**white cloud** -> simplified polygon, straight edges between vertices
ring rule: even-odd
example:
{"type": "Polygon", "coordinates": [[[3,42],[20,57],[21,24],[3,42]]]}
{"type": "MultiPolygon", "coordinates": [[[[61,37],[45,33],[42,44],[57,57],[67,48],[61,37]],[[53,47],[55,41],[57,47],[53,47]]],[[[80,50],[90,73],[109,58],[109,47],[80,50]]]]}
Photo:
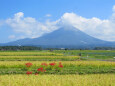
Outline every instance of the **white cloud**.
{"type": "MultiPolygon", "coordinates": [[[[103,20],[95,17],[91,18],[89,18],[89,19],[78,15],[74,13],[64,13],[62,17],[56,21],[54,21],[52,22],[47,20],[45,23],[42,23],[38,21],[34,18],[30,17],[24,17],[24,13],[22,12],[16,13],[13,18],[6,19],[6,24],[10,26],[15,32],[23,34],[23,35],[14,38],[34,38],[39,37],[45,33],[48,33],[53,31],[57,29],[58,29],[59,26],[63,26],[64,24],[67,25],[65,24],[69,25],[68,24],[73,26],[90,35],[97,38],[110,41],[115,41],[115,4],[113,7],[113,12],[112,16],[108,19],[103,20]]],[[[46,16],[50,17],[52,15],[48,14],[46,16]]],[[[2,26],[2,23],[1,24],[2,26]]]]}
{"type": "Polygon", "coordinates": [[[46,14],[46,17],[51,17],[53,15],[49,14],[46,14]]]}
{"type": "Polygon", "coordinates": [[[28,37],[29,38],[33,38],[41,36],[42,34],[50,32],[56,29],[57,29],[56,22],[58,21],[53,22],[47,21],[43,24],[44,23],[38,22],[35,18],[29,17],[24,17],[24,13],[20,12],[18,13],[16,13],[13,18],[10,18],[6,20],[6,24],[7,24],[12,28],[13,28],[14,31],[18,33],[23,33],[25,38],[28,37]]]}
{"type": "Polygon", "coordinates": [[[102,20],[98,18],[94,17],[89,19],[85,18],[74,13],[65,13],[61,18],[61,22],[64,24],[69,24],[75,27],[88,34],[94,37],[105,40],[114,41],[115,41],[115,33],[114,35],[115,31],[115,22],[112,20],[115,19],[115,16],[112,16],[112,18],[107,20],[102,20]]]}
{"type": "Polygon", "coordinates": [[[115,4],[113,7],[113,12],[115,12],[115,4]]]}

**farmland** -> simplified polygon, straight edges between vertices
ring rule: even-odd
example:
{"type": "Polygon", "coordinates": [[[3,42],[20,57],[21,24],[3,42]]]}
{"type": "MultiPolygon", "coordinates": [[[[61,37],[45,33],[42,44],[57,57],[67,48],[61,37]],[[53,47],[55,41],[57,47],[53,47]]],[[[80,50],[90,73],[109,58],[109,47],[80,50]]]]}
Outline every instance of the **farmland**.
{"type": "Polygon", "coordinates": [[[39,84],[41,86],[54,86],[54,84],[58,84],[55,86],[113,86],[115,85],[114,81],[115,81],[115,61],[113,57],[115,57],[115,51],[111,51],[99,50],[100,51],[92,50],[55,50],[53,51],[44,50],[40,51],[0,51],[0,86],[23,86],[27,85],[32,86],[39,86],[36,84],[39,84]],[[46,67],[45,68],[46,71],[37,75],[35,75],[35,72],[37,68],[43,67],[45,66],[41,66],[42,63],[48,64],[48,66],[46,67]],[[26,72],[28,71],[28,68],[24,65],[27,63],[32,63],[32,64],[31,68],[29,68],[32,72],[32,74],[31,75],[27,75],[26,72]],[[61,68],[58,70],[57,70],[59,62],[61,62],[63,68],[61,68]],[[53,67],[49,65],[50,63],[54,63],[56,64],[51,71],[51,67],[53,67]]]}
{"type": "Polygon", "coordinates": [[[92,74],[90,75],[39,75],[37,76],[33,75],[29,76],[25,75],[1,75],[0,78],[0,86],[26,86],[24,85],[33,86],[55,86],[53,85],[60,86],[115,86],[115,74],[92,74]]]}

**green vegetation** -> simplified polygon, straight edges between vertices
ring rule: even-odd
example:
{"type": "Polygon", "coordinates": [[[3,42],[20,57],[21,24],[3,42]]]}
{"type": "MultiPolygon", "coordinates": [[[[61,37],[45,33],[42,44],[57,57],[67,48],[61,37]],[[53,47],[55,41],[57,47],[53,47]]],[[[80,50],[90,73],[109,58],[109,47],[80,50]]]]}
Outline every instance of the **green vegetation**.
{"type": "Polygon", "coordinates": [[[14,51],[23,50],[42,50],[42,48],[40,47],[28,46],[22,46],[18,45],[20,46],[0,46],[0,50],[2,51],[6,51],[10,50],[14,51]]]}
{"type": "Polygon", "coordinates": [[[57,53],[61,53],[65,55],[73,55],[71,56],[75,55],[76,56],[77,55],[78,57],[80,53],[81,55],[81,59],[90,60],[102,60],[115,61],[115,57],[114,59],[115,55],[115,51],[113,50],[65,50],[67,51],[63,50],[56,50],[53,52],[57,53]]]}
{"type": "Polygon", "coordinates": [[[23,85],[37,86],[37,84],[38,82],[40,86],[52,86],[57,83],[58,83],[57,86],[94,86],[113,86],[115,85],[114,83],[115,77],[114,79],[115,73],[115,61],[113,57],[115,57],[115,51],[99,50],[56,50],[50,51],[52,50],[44,50],[40,51],[0,51],[0,86],[25,86],[23,85]],[[56,63],[56,67],[55,68],[51,70],[51,66],[49,65],[45,68],[46,70],[46,72],[37,75],[33,75],[36,73],[33,73],[38,68],[42,67],[43,65],[40,64],[44,63],[48,64],[52,62],[56,63]],[[33,74],[28,76],[29,75],[25,75],[28,70],[28,69],[25,64],[27,63],[31,63],[34,64],[30,67],[31,71],[33,74]],[[59,71],[57,71],[58,65],[60,61],[63,65],[63,68],[59,71]],[[92,85],[93,81],[95,83],[92,85]],[[55,82],[51,81],[54,80],[55,80],[55,82]],[[63,81],[63,83],[61,82],[59,81],[63,81]],[[44,81],[45,83],[42,82],[44,81]],[[84,85],[83,83],[84,81],[84,85]]]}
{"type": "MultiPolygon", "coordinates": [[[[98,74],[103,73],[115,73],[115,64],[114,62],[110,62],[96,61],[61,61],[63,65],[64,66],[62,70],[60,72],[54,71],[56,70],[51,70],[50,72],[49,68],[50,70],[50,66],[47,66],[49,67],[45,70],[47,70],[45,74],[95,74],[100,73],[98,74]]],[[[25,74],[27,70],[27,67],[26,69],[25,63],[27,63],[27,61],[4,61],[7,63],[1,62],[0,65],[0,74],[25,74]]],[[[49,63],[53,61],[28,61],[34,64],[31,68],[33,71],[42,66],[40,65],[43,63],[45,63],[49,64],[49,63]]],[[[60,61],[58,62],[59,61],[54,62],[58,64],[60,61]]]]}
{"type": "Polygon", "coordinates": [[[38,52],[40,51],[36,52],[38,51],[33,52],[29,51],[23,51],[25,52],[21,51],[17,52],[19,51],[14,52],[16,51],[13,52],[12,50],[12,52],[8,51],[6,52],[0,52],[0,56],[62,56],[64,54],[50,52],[38,52]]]}
{"type": "Polygon", "coordinates": [[[73,61],[78,60],[81,58],[78,56],[0,56],[0,61],[73,61]]]}

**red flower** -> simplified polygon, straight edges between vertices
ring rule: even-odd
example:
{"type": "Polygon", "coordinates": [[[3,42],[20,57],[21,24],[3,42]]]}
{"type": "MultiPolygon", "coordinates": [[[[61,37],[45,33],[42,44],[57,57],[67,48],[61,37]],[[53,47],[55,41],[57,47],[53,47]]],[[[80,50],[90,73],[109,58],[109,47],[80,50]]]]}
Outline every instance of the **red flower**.
{"type": "Polygon", "coordinates": [[[63,68],[63,66],[61,62],[59,62],[59,67],[63,68]]]}
{"type": "Polygon", "coordinates": [[[30,74],[32,74],[32,72],[28,71],[25,73],[29,75],[30,74]]]}
{"type": "Polygon", "coordinates": [[[46,70],[43,71],[46,72],[46,70]]]}
{"type": "Polygon", "coordinates": [[[38,75],[38,73],[35,73],[35,75],[38,75]]]}
{"type": "Polygon", "coordinates": [[[57,64],[55,63],[49,63],[49,65],[53,66],[57,64]]]}
{"type": "Polygon", "coordinates": [[[37,71],[41,72],[45,72],[47,70],[43,70],[43,68],[38,68],[37,71]]]}
{"type": "Polygon", "coordinates": [[[60,66],[59,64],[59,67],[63,68],[63,67],[62,63],[60,66]]]}
{"type": "Polygon", "coordinates": [[[42,70],[41,72],[46,72],[46,70],[42,70]]]}
{"type": "Polygon", "coordinates": [[[45,63],[40,64],[42,65],[49,66],[47,65],[49,64],[45,63]]]}
{"type": "Polygon", "coordinates": [[[27,63],[25,64],[27,68],[28,67],[29,67],[33,65],[32,63],[27,63]]]}
{"type": "Polygon", "coordinates": [[[43,71],[43,68],[38,68],[37,71],[43,71]]]}

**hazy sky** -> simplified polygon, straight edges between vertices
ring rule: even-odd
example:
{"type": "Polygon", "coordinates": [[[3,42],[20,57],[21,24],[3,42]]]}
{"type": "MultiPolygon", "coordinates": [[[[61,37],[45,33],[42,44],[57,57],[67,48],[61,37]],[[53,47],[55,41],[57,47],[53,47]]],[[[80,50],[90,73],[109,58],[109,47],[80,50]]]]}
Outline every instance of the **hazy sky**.
{"type": "Polygon", "coordinates": [[[59,26],[63,26],[63,24],[69,24],[92,36],[100,39],[112,41],[115,41],[115,0],[0,0],[0,43],[8,42],[11,41],[23,38],[35,38],[40,36],[46,33],[51,32],[57,29],[58,29],[59,26]]]}

